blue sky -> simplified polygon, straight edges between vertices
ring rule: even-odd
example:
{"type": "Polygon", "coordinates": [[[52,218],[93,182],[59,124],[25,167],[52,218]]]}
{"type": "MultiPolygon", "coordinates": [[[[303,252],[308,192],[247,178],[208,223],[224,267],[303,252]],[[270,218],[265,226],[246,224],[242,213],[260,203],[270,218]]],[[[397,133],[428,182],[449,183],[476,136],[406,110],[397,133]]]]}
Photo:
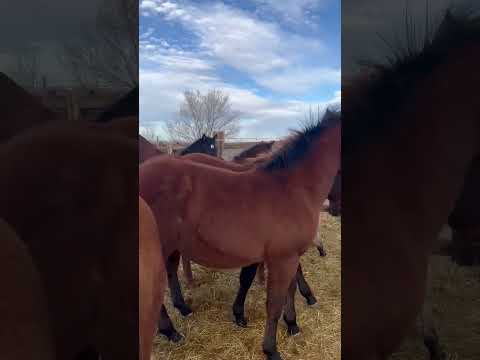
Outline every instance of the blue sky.
{"type": "Polygon", "coordinates": [[[296,128],[310,107],[323,107],[340,101],[341,30],[340,15],[340,0],[272,0],[208,1],[140,0],[140,112],[141,126],[150,128],[163,137],[162,120],[175,117],[185,89],[204,91],[214,88],[222,89],[230,95],[233,109],[242,112],[239,137],[271,138],[287,135],[290,128],[296,128]]]}

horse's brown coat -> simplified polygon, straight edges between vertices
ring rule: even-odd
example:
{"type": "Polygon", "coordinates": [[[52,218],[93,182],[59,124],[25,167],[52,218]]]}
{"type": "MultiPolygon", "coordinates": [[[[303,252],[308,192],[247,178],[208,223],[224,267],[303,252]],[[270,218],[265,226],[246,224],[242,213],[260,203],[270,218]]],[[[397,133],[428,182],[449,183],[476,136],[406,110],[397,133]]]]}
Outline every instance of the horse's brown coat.
{"type": "Polygon", "coordinates": [[[26,247],[7,223],[0,219],[0,282],[1,286],[0,305],[0,317],[1,321],[0,336],[0,359],[5,360],[54,360],[54,348],[46,297],[41,277],[26,247]]]}
{"type": "MultiPolygon", "coordinates": [[[[267,303],[268,315],[264,351],[273,359],[279,359],[275,339],[271,336],[276,333],[276,326],[290,285],[294,279],[300,255],[310,246],[318,226],[319,213],[340,165],[340,123],[325,130],[323,135],[314,140],[308,153],[292,168],[268,171],[260,168],[245,172],[235,172],[168,156],[153,158],[140,166],[140,194],[150,206],[156,217],[166,257],[178,251],[199,264],[215,268],[236,268],[265,261],[269,269],[268,299],[267,303]]],[[[287,317],[293,321],[292,305],[287,305],[287,317]]]]}
{"type": "Polygon", "coordinates": [[[163,258],[162,248],[158,234],[157,223],[150,209],[143,199],[139,198],[139,321],[140,353],[140,360],[150,360],[154,338],[167,283],[167,279],[165,266],[163,258]]]}
{"type": "MultiPolygon", "coordinates": [[[[478,40],[465,40],[460,47],[447,35],[443,42],[437,41],[443,48],[436,48],[435,56],[445,53],[443,60],[417,77],[416,86],[406,93],[400,109],[384,121],[396,121],[400,125],[369,141],[357,146],[344,155],[342,163],[344,208],[342,234],[342,358],[359,360],[386,359],[398,346],[414,323],[423,303],[428,262],[437,234],[455,203],[472,160],[480,152],[480,128],[477,85],[480,80],[478,65],[480,61],[480,49],[478,40]]],[[[345,99],[342,109],[345,120],[344,128],[355,126],[356,116],[365,118],[364,110],[381,105],[365,99],[365,83],[360,81],[343,89],[345,99]]],[[[447,17],[442,36],[449,33],[447,17]]],[[[468,39],[476,38],[472,34],[468,39]]]]}
{"type": "Polygon", "coordinates": [[[28,130],[0,146],[0,215],[10,223],[28,246],[44,282],[50,311],[56,354],[59,359],[73,359],[80,353],[94,350],[100,352],[103,360],[138,357],[138,256],[131,256],[138,251],[138,224],[136,219],[137,189],[137,142],[117,136],[111,136],[85,124],[58,122],[28,130]]]}

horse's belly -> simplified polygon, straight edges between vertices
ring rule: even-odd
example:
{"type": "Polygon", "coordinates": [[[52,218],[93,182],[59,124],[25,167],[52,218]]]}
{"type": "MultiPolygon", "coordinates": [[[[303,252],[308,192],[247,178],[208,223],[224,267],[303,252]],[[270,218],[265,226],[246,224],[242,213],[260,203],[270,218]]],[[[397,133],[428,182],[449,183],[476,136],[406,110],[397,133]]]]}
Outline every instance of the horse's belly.
{"type": "Polygon", "coordinates": [[[182,254],[194,261],[196,263],[206,267],[224,269],[229,269],[238,268],[262,261],[263,259],[260,254],[252,254],[246,251],[234,251],[222,250],[218,247],[210,244],[199,239],[185,244],[181,250],[182,254]]]}

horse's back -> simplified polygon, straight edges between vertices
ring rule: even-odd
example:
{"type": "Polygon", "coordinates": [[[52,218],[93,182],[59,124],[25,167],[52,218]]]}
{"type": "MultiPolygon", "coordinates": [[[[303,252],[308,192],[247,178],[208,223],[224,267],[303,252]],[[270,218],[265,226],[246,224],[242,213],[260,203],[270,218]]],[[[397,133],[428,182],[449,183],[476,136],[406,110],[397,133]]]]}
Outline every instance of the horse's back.
{"type": "Polygon", "coordinates": [[[0,298],[0,317],[2,321],[2,330],[0,330],[0,359],[5,360],[29,360],[33,359],[44,360],[54,360],[53,342],[48,313],[46,296],[40,276],[26,246],[17,236],[8,224],[0,219],[0,283],[2,288],[0,298]]]}
{"type": "Polygon", "coordinates": [[[153,339],[157,322],[159,318],[160,308],[163,303],[164,296],[167,280],[161,245],[158,232],[156,220],[150,208],[140,196],[139,199],[139,303],[140,357],[141,360],[149,360],[152,348],[153,339]]]}

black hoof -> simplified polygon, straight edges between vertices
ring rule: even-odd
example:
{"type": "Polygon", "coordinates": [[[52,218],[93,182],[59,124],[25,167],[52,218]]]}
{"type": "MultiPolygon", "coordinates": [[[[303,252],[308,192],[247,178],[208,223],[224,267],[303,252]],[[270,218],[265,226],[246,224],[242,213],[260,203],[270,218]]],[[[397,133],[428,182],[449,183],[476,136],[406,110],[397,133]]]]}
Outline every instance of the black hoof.
{"type": "Polygon", "coordinates": [[[319,247],[318,246],[318,250],[321,257],[325,257],[327,254],[325,250],[323,248],[319,247]]]}
{"type": "Polygon", "coordinates": [[[176,331],[174,331],[170,337],[168,339],[173,342],[176,343],[182,342],[184,340],[184,336],[179,333],[176,331]]]}
{"type": "Polygon", "coordinates": [[[174,306],[178,309],[182,316],[187,317],[193,314],[192,310],[186,305],[180,305],[178,306],[174,306]]]}
{"type": "Polygon", "coordinates": [[[264,354],[266,355],[267,359],[268,360],[282,360],[282,359],[278,351],[274,351],[274,352],[264,350],[264,354]]]}
{"type": "Polygon", "coordinates": [[[235,323],[240,327],[246,328],[248,324],[247,320],[246,319],[243,314],[234,314],[235,319],[235,323]]]}
{"type": "Polygon", "coordinates": [[[159,329],[159,334],[161,334],[166,337],[169,341],[171,341],[175,343],[178,343],[184,340],[184,336],[179,333],[173,328],[169,328],[167,329],[159,329]]]}
{"type": "Polygon", "coordinates": [[[306,297],[306,301],[309,306],[315,305],[317,302],[316,298],[312,295],[306,297]]]}
{"type": "Polygon", "coordinates": [[[284,316],[283,318],[287,326],[287,332],[289,336],[293,336],[298,334],[300,333],[300,329],[297,324],[295,320],[293,321],[288,321],[284,316]]]}
{"type": "Polygon", "coordinates": [[[287,331],[289,336],[294,336],[299,334],[300,333],[300,329],[297,324],[292,326],[288,326],[287,331]]]}

